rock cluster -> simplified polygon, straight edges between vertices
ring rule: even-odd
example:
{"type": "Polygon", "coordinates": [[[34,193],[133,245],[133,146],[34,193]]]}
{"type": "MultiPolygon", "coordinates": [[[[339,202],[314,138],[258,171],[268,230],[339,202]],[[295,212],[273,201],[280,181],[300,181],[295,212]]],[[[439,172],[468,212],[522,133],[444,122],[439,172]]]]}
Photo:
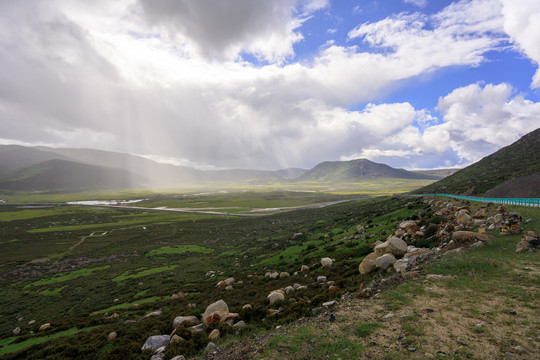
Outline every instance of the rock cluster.
{"type": "Polygon", "coordinates": [[[536,235],[536,233],[532,231],[525,231],[522,238],[521,239],[516,246],[516,251],[517,253],[526,252],[531,252],[536,250],[540,250],[540,236],[536,235]]]}
{"type": "Polygon", "coordinates": [[[426,258],[433,253],[431,250],[407,245],[404,238],[411,239],[422,236],[420,228],[414,220],[401,222],[399,229],[384,242],[379,241],[375,243],[374,250],[371,254],[367,255],[359,265],[359,272],[362,274],[367,274],[377,269],[384,270],[394,269],[400,274],[404,276],[409,266],[416,262],[416,258],[421,255],[425,255],[426,258]]]}

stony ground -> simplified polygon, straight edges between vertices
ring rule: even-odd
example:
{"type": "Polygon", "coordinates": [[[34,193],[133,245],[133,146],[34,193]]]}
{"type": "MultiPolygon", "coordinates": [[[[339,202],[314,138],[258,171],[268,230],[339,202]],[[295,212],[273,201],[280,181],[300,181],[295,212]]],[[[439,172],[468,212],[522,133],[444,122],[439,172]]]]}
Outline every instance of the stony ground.
{"type": "Polygon", "coordinates": [[[452,283],[460,278],[445,275],[420,274],[395,288],[366,299],[359,299],[353,294],[346,295],[332,308],[322,309],[318,316],[300,320],[293,324],[238,341],[219,345],[217,349],[207,352],[202,359],[322,359],[351,359],[355,358],[380,359],[540,359],[540,346],[539,287],[540,261],[520,263],[511,276],[523,280],[523,284],[515,283],[516,287],[522,288],[521,292],[511,291],[503,286],[481,296],[477,289],[466,290],[452,283]]]}

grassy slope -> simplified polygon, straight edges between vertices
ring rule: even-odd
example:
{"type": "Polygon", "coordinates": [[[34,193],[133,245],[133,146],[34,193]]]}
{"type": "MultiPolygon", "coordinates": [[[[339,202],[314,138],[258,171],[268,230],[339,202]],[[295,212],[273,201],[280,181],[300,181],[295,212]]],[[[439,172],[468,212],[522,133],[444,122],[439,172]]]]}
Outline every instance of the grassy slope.
{"type": "Polygon", "coordinates": [[[540,171],[540,128],[526,135],[516,142],[457,172],[444,179],[415,191],[417,193],[444,193],[470,195],[481,195],[506,180],[513,178],[538,172],[540,171]]]}
{"type": "MultiPolygon", "coordinates": [[[[51,253],[61,253],[86,237],[64,261],[70,266],[63,271],[38,275],[12,276],[2,283],[0,315],[7,320],[0,325],[0,345],[11,346],[17,339],[8,335],[17,326],[22,327],[20,341],[37,340],[75,327],[101,326],[94,331],[69,339],[61,338],[14,355],[42,358],[49,353],[92,358],[97,350],[103,359],[116,358],[120,355],[137,358],[146,336],[170,332],[171,319],[179,315],[200,314],[209,303],[223,297],[233,311],[241,312],[241,307],[245,302],[263,305],[250,315],[242,313],[251,325],[247,333],[260,332],[311,314],[311,309],[325,301],[357,289],[372,278],[358,275],[357,264],[371,250],[367,244],[386,237],[395,230],[399,222],[412,216],[420,216],[427,210],[420,199],[381,198],[342,204],[325,208],[304,210],[251,219],[206,218],[173,219],[162,214],[154,214],[135,228],[110,225],[132,213],[133,218],[147,217],[146,212],[121,209],[81,209],[79,214],[62,212],[60,208],[51,208],[49,216],[43,216],[43,209],[37,209],[39,216],[29,223],[27,213],[18,220],[9,210],[11,221],[4,223],[6,241],[17,240],[5,248],[0,269],[0,275],[15,269],[24,262],[51,253]],[[265,299],[268,292],[295,282],[308,285],[308,290],[298,295],[299,303],[285,312],[281,318],[272,318],[263,323],[255,321],[259,310],[264,314],[267,306],[265,299]],[[80,226],[103,223],[105,235],[89,236],[88,230],[31,234],[27,230],[47,227],[52,223],[80,226]],[[302,264],[312,265],[308,277],[300,276],[269,282],[261,275],[270,270],[295,272],[302,264]],[[320,275],[328,276],[341,289],[336,295],[322,291],[314,279],[320,275]],[[216,281],[230,276],[245,282],[230,292],[215,288],[216,281]],[[134,325],[124,326],[124,320],[137,319],[158,308],[164,312],[161,317],[141,320],[134,325]],[[318,260],[324,256],[336,258],[338,265],[331,269],[321,269],[318,260]],[[66,281],[45,283],[25,290],[25,286],[41,280],[55,279],[55,275],[67,274],[66,281]],[[53,326],[46,333],[33,335],[28,332],[44,322],[51,322],[53,326]],[[98,268],[109,264],[107,271],[87,272],[81,277],[70,276],[80,269],[98,268]],[[203,274],[209,270],[225,271],[223,275],[209,280],[203,274]],[[201,256],[199,252],[171,250],[181,249],[201,250],[193,245],[214,250],[201,256]],[[359,223],[367,227],[365,242],[355,228],[359,223]],[[118,331],[119,339],[109,343],[105,338],[110,331],[118,331]],[[191,295],[175,300],[169,295],[180,290],[191,295]],[[116,319],[90,313],[110,315],[114,310],[121,315],[116,319]],[[96,263],[78,263],[85,259],[96,259],[96,263]],[[26,325],[29,319],[38,320],[34,326],[26,325]],[[313,303],[301,302],[303,296],[308,297],[313,303]],[[14,318],[19,314],[25,318],[21,323],[14,318]],[[292,235],[298,232],[305,234],[293,239],[292,235]],[[188,308],[190,303],[197,303],[196,308],[188,308]],[[256,274],[249,280],[247,274],[256,274]]],[[[414,324],[425,319],[406,318],[424,306],[421,301],[433,300],[425,295],[429,291],[419,279],[418,283],[404,286],[372,303],[352,302],[337,312],[338,321],[332,325],[316,318],[305,328],[283,327],[287,334],[268,343],[266,357],[275,358],[327,355],[333,359],[335,354],[343,358],[385,349],[371,345],[370,333],[377,337],[376,343],[396,342],[393,328],[402,329],[410,345],[429,353],[431,347],[420,347],[431,338],[415,330],[414,324]],[[390,310],[400,312],[394,325],[381,322],[380,317],[390,310]],[[347,306],[362,309],[359,313],[348,310],[347,306]],[[365,311],[371,307],[379,312],[365,311]]],[[[507,254],[515,246],[516,238],[504,238],[494,242],[494,247],[476,250],[473,268],[464,267],[462,262],[433,272],[459,272],[454,275],[473,282],[465,282],[463,287],[448,284],[456,301],[471,287],[470,299],[476,301],[495,290],[507,302],[517,301],[519,311],[524,311],[522,322],[533,338],[538,336],[538,323],[530,320],[529,312],[538,310],[538,304],[525,293],[516,292],[514,286],[534,286],[534,278],[519,284],[510,271],[523,260],[537,266],[537,254],[507,254]],[[521,307],[522,299],[529,302],[529,308],[521,307]],[[486,287],[477,287],[486,282],[493,284],[486,287]]],[[[532,212],[524,216],[534,219],[527,226],[537,230],[540,226],[538,209],[528,209],[532,212]]],[[[399,345],[386,355],[398,358],[411,355],[399,345]]],[[[441,302],[430,306],[438,311],[449,305],[442,297],[434,299],[441,302]]],[[[464,314],[458,313],[445,329],[448,334],[464,314]]],[[[223,339],[218,342],[220,346],[236,338],[223,329],[223,339]]],[[[38,271],[46,265],[32,264],[28,270],[38,271]]],[[[452,303],[449,313],[460,307],[452,303]]],[[[444,281],[436,286],[447,286],[444,281]]]]}
{"type": "MultiPolygon", "coordinates": [[[[249,339],[234,342],[226,341],[217,344],[223,347],[220,356],[200,356],[206,359],[247,358],[276,359],[309,359],[313,358],[344,359],[370,358],[383,359],[507,359],[536,359],[540,346],[540,320],[537,315],[540,308],[539,292],[540,256],[537,252],[516,254],[513,250],[521,235],[500,236],[495,232],[491,232],[495,237],[490,245],[448,256],[424,266],[417,277],[368,299],[347,298],[317,317],[303,320],[258,336],[255,340],[249,339]],[[335,315],[335,322],[329,322],[329,312],[335,315]],[[382,318],[389,313],[394,315],[389,319],[382,318]],[[428,274],[440,276],[432,279],[428,274]]],[[[510,206],[509,210],[518,212],[526,219],[531,219],[525,226],[525,230],[540,231],[540,209],[510,206]]]]}

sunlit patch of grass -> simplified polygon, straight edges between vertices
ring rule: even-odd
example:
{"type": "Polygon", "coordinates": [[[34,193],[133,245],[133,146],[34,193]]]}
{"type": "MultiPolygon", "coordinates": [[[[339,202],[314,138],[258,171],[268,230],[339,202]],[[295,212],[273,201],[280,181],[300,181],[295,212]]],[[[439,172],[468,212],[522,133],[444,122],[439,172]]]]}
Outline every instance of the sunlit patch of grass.
{"type": "Polygon", "coordinates": [[[32,283],[25,286],[25,289],[38,286],[59,283],[77,278],[89,276],[96,272],[108,269],[110,266],[108,265],[99,267],[79,269],[60,276],[56,276],[48,279],[42,279],[32,283]]]}
{"type": "Polygon", "coordinates": [[[190,253],[199,253],[206,254],[214,252],[214,249],[204,247],[197,245],[179,245],[175,246],[168,246],[157,248],[159,249],[151,250],[146,256],[170,255],[174,255],[190,253]]]}
{"type": "Polygon", "coordinates": [[[177,267],[175,264],[170,266],[165,266],[147,269],[140,268],[138,272],[127,271],[116,277],[111,280],[117,282],[121,282],[130,279],[134,279],[143,277],[166,271],[170,271],[177,267]]]}
{"type": "Polygon", "coordinates": [[[48,288],[44,290],[43,290],[39,293],[40,295],[51,296],[55,296],[59,295],[62,290],[68,286],[66,285],[64,285],[64,286],[53,289],[48,288]]]}
{"type": "Polygon", "coordinates": [[[101,314],[117,310],[124,309],[128,309],[134,307],[136,304],[141,305],[155,302],[166,299],[167,297],[154,296],[152,297],[146,298],[127,303],[117,304],[104,309],[99,310],[92,313],[91,315],[94,315],[101,314]]]}
{"type": "Polygon", "coordinates": [[[100,326],[87,327],[89,328],[78,329],[74,327],[67,330],[62,331],[49,335],[30,338],[26,340],[19,342],[13,342],[18,338],[12,337],[0,340],[0,356],[18,351],[29,347],[35,345],[43,343],[50,340],[68,336],[72,336],[76,334],[81,332],[85,332],[93,330],[100,326]]]}

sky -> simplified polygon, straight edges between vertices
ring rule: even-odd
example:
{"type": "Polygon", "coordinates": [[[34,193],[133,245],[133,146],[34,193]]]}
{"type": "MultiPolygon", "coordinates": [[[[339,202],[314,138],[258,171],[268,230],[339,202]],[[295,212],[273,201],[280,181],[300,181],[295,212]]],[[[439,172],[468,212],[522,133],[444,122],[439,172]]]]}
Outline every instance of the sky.
{"type": "Polygon", "coordinates": [[[40,145],[56,147],[81,147],[132,153],[163,162],[205,169],[243,168],[274,169],[293,167],[310,168],[321,162],[363,158],[401,168],[418,169],[461,167],[471,164],[540,127],[540,0],[221,0],[0,0],[0,144],[40,145]]]}

